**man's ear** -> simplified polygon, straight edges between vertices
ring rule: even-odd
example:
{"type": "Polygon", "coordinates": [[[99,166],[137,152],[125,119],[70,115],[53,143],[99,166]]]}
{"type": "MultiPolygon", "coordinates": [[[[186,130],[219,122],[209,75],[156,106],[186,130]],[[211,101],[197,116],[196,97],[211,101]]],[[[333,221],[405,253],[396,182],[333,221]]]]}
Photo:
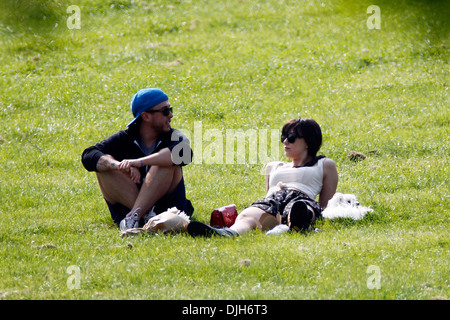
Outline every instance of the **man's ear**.
{"type": "Polygon", "coordinates": [[[150,119],[151,114],[146,112],[142,112],[141,115],[143,121],[149,121],[150,119]]]}

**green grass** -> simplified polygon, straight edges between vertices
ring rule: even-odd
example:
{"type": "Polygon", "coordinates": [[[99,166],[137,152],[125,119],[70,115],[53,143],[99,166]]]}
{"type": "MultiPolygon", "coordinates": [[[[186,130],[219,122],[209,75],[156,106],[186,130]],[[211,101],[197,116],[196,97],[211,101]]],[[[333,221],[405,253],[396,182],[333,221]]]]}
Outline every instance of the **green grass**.
{"type": "MultiPolygon", "coordinates": [[[[449,5],[444,1],[377,1],[381,11],[381,30],[369,30],[366,26],[368,1],[177,1],[9,1],[2,3],[0,31],[0,297],[6,299],[449,299],[449,212],[448,208],[449,126],[449,5]],[[130,118],[129,100],[140,87],[157,86],[167,92],[176,111],[172,126],[194,132],[194,121],[202,121],[203,131],[218,129],[225,135],[227,129],[278,129],[293,116],[312,117],[321,124],[324,136],[322,152],[336,161],[340,177],[338,191],[356,193],[361,203],[375,210],[362,221],[320,221],[317,225],[323,232],[304,235],[288,234],[272,238],[256,231],[235,239],[193,239],[186,235],[120,237],[99,191],[94,174],[86,172],[79,161],[84,148],[125,127],[130,118]],[[66,8],[73,3],[81,8],[81,29],[68,30],[66,8]],[[69,290],[67,267],[75,265],[80,268],[80,289],[69,290]],[[369,266],[380,267],[381,289],[368,289],[369,266]],[[369,157],[355,164],[346,157],[349,151],[361,151],[369,157]]],[[[217,164],[195,163],[184,168],[187,192],[196,209],[194,219],[207,222],[213,208],[234,202],[241,210],[265,194],[261,172],[262,164],[217,164]]],[[[213,142],[205,140],[203,149],[213,142]]]]}

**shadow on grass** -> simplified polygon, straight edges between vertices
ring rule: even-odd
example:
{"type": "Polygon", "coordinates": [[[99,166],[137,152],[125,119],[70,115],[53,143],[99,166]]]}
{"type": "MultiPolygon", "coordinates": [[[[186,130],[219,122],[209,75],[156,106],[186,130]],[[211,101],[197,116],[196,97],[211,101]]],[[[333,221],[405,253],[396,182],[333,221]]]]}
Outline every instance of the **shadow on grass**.
{"type": "Polygon", "coordinates": [[[68,15],[66,11],[69,4],[65,0],[61,1],[51,0],[2,0],[2,7],[0,11],[0,21],[3,26],[7,26],[10,32],[21,32],[45,33],[51,31],[56,25],[61,23],[67,19],[68,15]]]}

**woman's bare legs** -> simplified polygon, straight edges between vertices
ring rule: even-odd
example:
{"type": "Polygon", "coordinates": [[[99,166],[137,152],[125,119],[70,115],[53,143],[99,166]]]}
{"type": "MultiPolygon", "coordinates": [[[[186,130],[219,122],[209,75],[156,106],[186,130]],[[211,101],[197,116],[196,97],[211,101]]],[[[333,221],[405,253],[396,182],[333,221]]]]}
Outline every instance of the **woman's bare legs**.
{"type": "Polygon", "coordinates": [[[229,228],[231,229],[239,234],[239,235],[257,228],[262,231],[270,230],[281,223],[281,218],[279,213],[276,218],[272,215],[256,207],[248,207],[241,212],[237,217],[235,223],[229,228]]]}
{"type": "Polygon", "coordinates": [[[263,231],[270,230],[281,223],[280,213],[275,217],[266,212],[261,209],[254,207],[248,207],[238,215],[234,224],[229,228],[215,228],[203,223],[195,221],[189,223],[186,230],[191,236],[195,237],[199,236],[210,237],[214,235],[232,237],[243,234],[246,232],[256,229],[263,231]]]}

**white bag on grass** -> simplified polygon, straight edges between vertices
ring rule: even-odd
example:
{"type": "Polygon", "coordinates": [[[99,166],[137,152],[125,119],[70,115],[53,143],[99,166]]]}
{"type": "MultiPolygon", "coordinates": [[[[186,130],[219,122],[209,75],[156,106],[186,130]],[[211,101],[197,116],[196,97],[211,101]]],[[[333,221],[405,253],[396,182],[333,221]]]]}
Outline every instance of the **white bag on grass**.
{"type": "Polygon", "coordinates": [[[190,221],[189,217],[183,212],[179,210],[175,207],[173,207],[164,212],[153,217],[141,228],[135,228],[124,231],[121,233],[121,237],[143,233],[167,233],[174,232],[185,231],[190,221]]]}

